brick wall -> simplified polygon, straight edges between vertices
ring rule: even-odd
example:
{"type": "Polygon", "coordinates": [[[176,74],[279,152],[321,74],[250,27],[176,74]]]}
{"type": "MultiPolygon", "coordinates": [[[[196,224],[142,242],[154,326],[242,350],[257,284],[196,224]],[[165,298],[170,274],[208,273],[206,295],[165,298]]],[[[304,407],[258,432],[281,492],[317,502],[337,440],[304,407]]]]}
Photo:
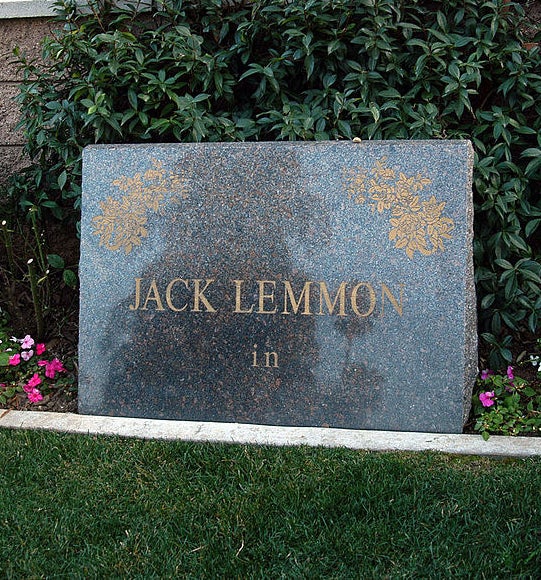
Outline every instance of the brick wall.
{"type": "Polygon", "coordinates": [[[13,62],[13,48],[18,45],[29,58],[39,58],[41,54],[40,42],[44,35],[50,34],[50,25],[47,18],[16,18],[0,20],[0,183],[3,183],[10,174],[24,166],[25,162],[21,157],[23,138],[20,132],[15,131],[14,127],[17,123],[19,114],[17,106],[13,101],[13,97],[17,94],[19,80],[16,66],[13,62]]]}

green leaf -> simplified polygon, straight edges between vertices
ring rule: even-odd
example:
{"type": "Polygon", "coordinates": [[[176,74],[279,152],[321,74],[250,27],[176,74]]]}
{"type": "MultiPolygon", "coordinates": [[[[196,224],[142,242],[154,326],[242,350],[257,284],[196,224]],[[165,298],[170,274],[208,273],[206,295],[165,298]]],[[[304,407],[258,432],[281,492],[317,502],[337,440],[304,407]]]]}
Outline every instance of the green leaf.
{"type": "Polygon", "coordinates": [[[71,288],[75,288],[77,284],[77,278],[76,274],[71,270],[67,269],[63,271],[63,280],[66,285],[71,288]]]}
{"type": "Polygon", "coordinates": [[[526,224],[525,229],[525,233],[526,237],[528,237],[532,235],[537,229],[541,222],[541,219],[533,219],[535,220],[531,220],[526,224]]]}
{"type": "Polygon", "coordinates": [[[535,158],[537,157],[541,157],[541,148],[529,148],[525,150],[524,150],[521,155],[523,157],[531,157],[535,158]]]}
{"type": "Polygon", "coordinates": [[[378,107],[375,103],[371,102],[369,106],[370,111],[376,123],[379,121],[380,117],[380,111],[378,107]]]}
{"type": "Polygon", "coordinates": [[[65,265],[64,261],[62,257],[56,254],[48,254],[47,256],[47,260],[48,264],[54,268],[61,269],[63,269],[65,265]]]}
{"type": "Polygon", "coordinates": [[[526,280],[532,281],[536,284],[541,285],[541,278],[539,275],[532,271],[527,269],[520,269],[520,273],[522,277],[526,280]]]}
{"type": "Polygon", "coordinates": [[[259,65],[255,65],[251,64],[249,69],[242,74],[239,79],[239,81],[243,80],[248,77],[254,74],[261,74],[263,73],[263,69],[264,68],[259,65]]]}
{"type": "Polygon", "coordinates": [[[458,79],[460,78],[460,70],[456,63],[451,63],[449,66],[448,70],[450,75],[455,78],[458,79]]]}
{"type": "Polygon", "coordinates": [[[401,97],[401,93],[395,88],[391,87],[387,89],[380,92],[380,96],[386,99],[400,99],[401,97]]]}
{"type": "Polygon", "coordinates": [[[438,11],[436,15],[436,18],[439,26],[444,30],[446,30],[447,26],[447,20],[444,14],[440,11],[438,11]]]}
{"type": "Polygon", "coordinates": [[[541,170],[541,157],[536,157],[530,161],[527,166],[524,172],[528,176],[529,176],[540,170],[541,170]]]}
{"type": "Polygon", "coordinates": [[[528,252],[528,248],[524,241],[518,236],[514,234],[509,234],[508,237],[509,242],[515,247],[520,250],[524,252],[528,252]]]}
{"type": "Polygon", "coordinates": [[[66,183],[67,179],[67,173],[64,169],[64,171],[62,171],[57,180],[59,188],[62,190],[64,187],[66,183]]]}
{"type": "MultiPolygon", "coordinates": [[[[501,314],[502,319],[507,326],[513,330],[517,330],[517,325],[520,320],[518,317],[516,318],[510,313],[505,312],[507,311],[502,311],[501,314]]],[[[506,356],[504,355],[503,354],[503,349],[502,351],[502,356],[506,356]]]]}
{"type": "Polygon", "coordinates": [[[132,89],[128,89],[128,100],[130,104],[133,109],[137,110],[138,106],[138,101],[136,92],[132,89]]]}
{"type": "Polygon", "coordinates": [[[493,294],[486,294],[481,301],[481,309],[486,309],[488,308],[494,303],[495,299],[495,295],[493,294]]]}
{"type": "Polygon", "coordinates": [[[513,265],[508,261],[504,259],[496,259],[495,262],[497,265],[506,270],[511,270],[513,269],[513,265]]]}
{"type": "Polygon", "coordinates": [[[310,54],[306,56],[304,60],[304,64],[308,79],[312,76],[314,69],[315,63],[314,54],[310,54]]]}

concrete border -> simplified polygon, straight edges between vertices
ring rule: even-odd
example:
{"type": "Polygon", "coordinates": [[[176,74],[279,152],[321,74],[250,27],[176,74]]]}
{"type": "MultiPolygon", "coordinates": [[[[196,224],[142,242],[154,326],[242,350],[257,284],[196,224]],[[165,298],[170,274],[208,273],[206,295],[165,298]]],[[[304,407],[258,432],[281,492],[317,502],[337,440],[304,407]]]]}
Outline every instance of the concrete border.
{"type": "Polygon", "coordinates": [[[308,427],[280,427],[248,424],[180,421],[83,415],[64,413],[0,410],[0,428],[49,430],[66,433],[101,435],[113,435],[149,439],[176,440],[202,442],[219,442],[243,444],[337,447],[373,451],[436,451],[453,454],[520,457],[541,456],[541,437],[521,437],[493,436],[486,442],[478,435],[375,431],[308,427]]]}

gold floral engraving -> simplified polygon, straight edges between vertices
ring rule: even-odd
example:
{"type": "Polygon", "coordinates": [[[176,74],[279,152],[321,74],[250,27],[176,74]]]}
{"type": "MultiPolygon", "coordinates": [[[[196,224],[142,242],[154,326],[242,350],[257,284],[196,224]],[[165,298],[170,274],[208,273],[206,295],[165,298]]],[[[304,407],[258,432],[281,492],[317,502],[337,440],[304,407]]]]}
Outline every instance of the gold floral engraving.
{"type": "Polygon", "coordinates": [[[98,202],[102,213],[92,219],[94,229],[93,234],[100,237],[100,244],[112,251],[123,250],[126,254],[130,253],[135,246],[141,245],[142,239],[148,236],[147,223],[149,212],[161,213],[167,202],[178,202],[180,197],[184,197],[187,189],[186,181],[182,176],[165,170],[161,162],[153,159],[151,168],[142,174],[137,172],[133,177],[122,176],[111,183],[124,194],[120,200],[108,196],[105,201],[98,202]]]}
{"type": "Polygon", "coordinates": [[[433,195],[427,200],[422,200],[419,193],[432,183],[430,179],[420,173],[414,176],[409,176],[392,168],[387,166],[387,157],[382,157],[369,172],[359,167],[343,171],[343,187],[355,203],[362,204],[368,200],[373,211],[380,213],[387,211],[391,212],[389,239],[394,241],[396,248],[404,250],[409,258],[413,258],[416,251],[425,256],[444,250],[444,239],[452,239],[451,233],[454,228],[454,220],[443,215],[446,203],[438,201],[433,195]]]}

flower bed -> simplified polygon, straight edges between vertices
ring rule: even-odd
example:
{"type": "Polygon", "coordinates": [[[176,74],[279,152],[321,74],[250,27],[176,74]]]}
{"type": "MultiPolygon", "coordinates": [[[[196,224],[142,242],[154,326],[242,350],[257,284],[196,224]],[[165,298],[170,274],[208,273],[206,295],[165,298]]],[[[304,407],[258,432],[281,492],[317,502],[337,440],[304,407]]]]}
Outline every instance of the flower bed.
{"type": "Polygon", "coordinates": [[[59,358],[49,351],[45,343],[38,343],[29,335],[19,338],[13,336],[9,337],[0,329],[0,408],[47,410],[70,412],[76,411],[76,367],[73,360],[65,365],[59,358]]]}

